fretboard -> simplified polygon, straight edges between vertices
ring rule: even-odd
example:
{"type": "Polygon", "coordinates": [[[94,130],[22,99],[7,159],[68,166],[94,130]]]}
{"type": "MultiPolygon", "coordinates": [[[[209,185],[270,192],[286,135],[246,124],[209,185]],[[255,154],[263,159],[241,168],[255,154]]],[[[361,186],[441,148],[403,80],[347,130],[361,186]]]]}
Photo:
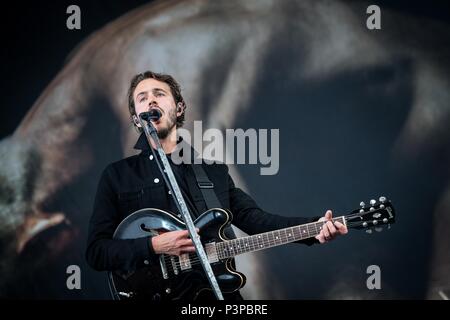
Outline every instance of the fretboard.
{"type": "MultiPolygon", "coordinates": [[[[317,236],[320,232],[324,222],[315,222],[276,230],[254,235],[217,243],[216,247],[219,259],[225,259],[244,253],[256,251],[289,243],[317,236]]],[[[333,218],[333,221],[338,221],[343,224],[345,224],[345,220],[344,216],[333,218]]]]}

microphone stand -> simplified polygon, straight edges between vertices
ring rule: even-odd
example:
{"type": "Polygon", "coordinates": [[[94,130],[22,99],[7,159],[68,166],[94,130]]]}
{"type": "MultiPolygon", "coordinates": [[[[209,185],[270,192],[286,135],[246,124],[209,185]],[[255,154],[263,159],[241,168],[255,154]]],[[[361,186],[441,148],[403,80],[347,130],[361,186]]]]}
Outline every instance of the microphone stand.
{"type": "Polygon", "coordinates": [[[171,192],[178,209],[182,216],[194,245],[200,261],[215,295],[218,300],[224,300],[223,295],[220,289],[204,249],[200,241],[200,239],[196,231],[194,223],[191,217],[179,187],[165,153],[158,138],[156,129],[153,125],[150,120],[143,120],[140,115],[139,120],[143,129],[153,155],[166,184],[171,192]],[[157,151],[160,157],[162,164],[160,163],[150,141],[153,140],[156,146],[157,151]]]}

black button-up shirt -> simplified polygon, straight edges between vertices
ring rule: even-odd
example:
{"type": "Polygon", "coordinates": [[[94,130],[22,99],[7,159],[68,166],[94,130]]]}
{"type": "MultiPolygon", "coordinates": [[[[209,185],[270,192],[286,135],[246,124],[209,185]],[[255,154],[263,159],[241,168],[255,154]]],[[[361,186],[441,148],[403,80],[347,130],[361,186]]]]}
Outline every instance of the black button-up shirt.
{"type": "MultiPolygon", "coordinates": [[[[87,262],[96,270],[132,270],[142,264],[144,260],[157,258],[153,250],[150,237],[131,239],[113,239],[113,235],[119,223],[129,215],[142,208],[156,208],[178,214],[174,201],[166,185],[148,144],[145,135],[141,134],[134,148],[141,149],[141,153],[110,164],[104,169],[99,182],[92,215],[90,221],[86,255],[87,262]]],[[[214,184],[214,190],[222,206],[233,213],[233,224],[250,235],[302,224],[317,220],[318,218],[286,217],[270,214],[260,209],[252,198],[236,186],[228,172],[228,167],[224,164],[201,164],[209,178],[214,184]]],[[[176,165],[170,161],[175,175],[191,213],[194,218],[208,209],[198,186],[191,166],[187,164],[176,165]]],[[[310,245],[318,242],[313,238],[299,242],[310,245]]]]}

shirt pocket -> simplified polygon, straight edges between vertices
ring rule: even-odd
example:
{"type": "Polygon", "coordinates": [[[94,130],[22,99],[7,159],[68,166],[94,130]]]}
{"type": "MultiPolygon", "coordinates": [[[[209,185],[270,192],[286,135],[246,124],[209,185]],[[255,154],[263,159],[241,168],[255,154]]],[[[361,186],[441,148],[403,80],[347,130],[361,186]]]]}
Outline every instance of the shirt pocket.
{"type": "Polygon", "coordinates": [[[165,186],[161,183],[156,184],[152,182],[152,184],[141,186],[143,187],[133,190],[129,190],[123,191],[118,194],[118,198],[119,210],[121,211],[121,215],[125,217],[139,210],[146,208],[155,208],[164,210],[167,209],[167,195],[165,190],[165,186]]]}
{"type": "Polygon", "coordinates": [[[167,210],[168,200],[168,193],[164,184],[159,182],[158,184],[154,184],[148,185],[143,188],[143,195],[140,202],[141,208],[154,208],[163,210],[167,210]]]}
{"type": "Polygon", "coordinates": [[[120,214],[125,217],[134,212],[140,209],[142,205],[142,200],[144,196],[144,188],[139,189],[130,191],[125,191],[118,193],[118,203],[120,214]]]}

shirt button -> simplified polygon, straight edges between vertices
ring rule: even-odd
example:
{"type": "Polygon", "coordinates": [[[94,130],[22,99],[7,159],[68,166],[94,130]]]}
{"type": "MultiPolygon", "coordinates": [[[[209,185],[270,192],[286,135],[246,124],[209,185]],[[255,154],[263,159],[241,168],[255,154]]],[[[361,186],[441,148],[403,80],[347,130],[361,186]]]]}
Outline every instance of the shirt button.
{"type": "Polygon", "coordinates": [[[172,194],[172,193],[169,189],[168,194],[172,194]]]}
{"type": "Polygon", "coordinates": [[[156,177],[154,180],[154,183],[158,183],[159,181],[158,177],[157,179],[156,177]]]}
{"type": "Polygon", "coordinates": [[[149,264],[149,261],[148,260],[144,260],[144,264],[147,265],[149,264]]]}
{"type": "Polygon", "coordinates": [[[153,155],[150,155],[149,158],[151,160],[153,160],[154,156],[153,158],[153,155]]]}

